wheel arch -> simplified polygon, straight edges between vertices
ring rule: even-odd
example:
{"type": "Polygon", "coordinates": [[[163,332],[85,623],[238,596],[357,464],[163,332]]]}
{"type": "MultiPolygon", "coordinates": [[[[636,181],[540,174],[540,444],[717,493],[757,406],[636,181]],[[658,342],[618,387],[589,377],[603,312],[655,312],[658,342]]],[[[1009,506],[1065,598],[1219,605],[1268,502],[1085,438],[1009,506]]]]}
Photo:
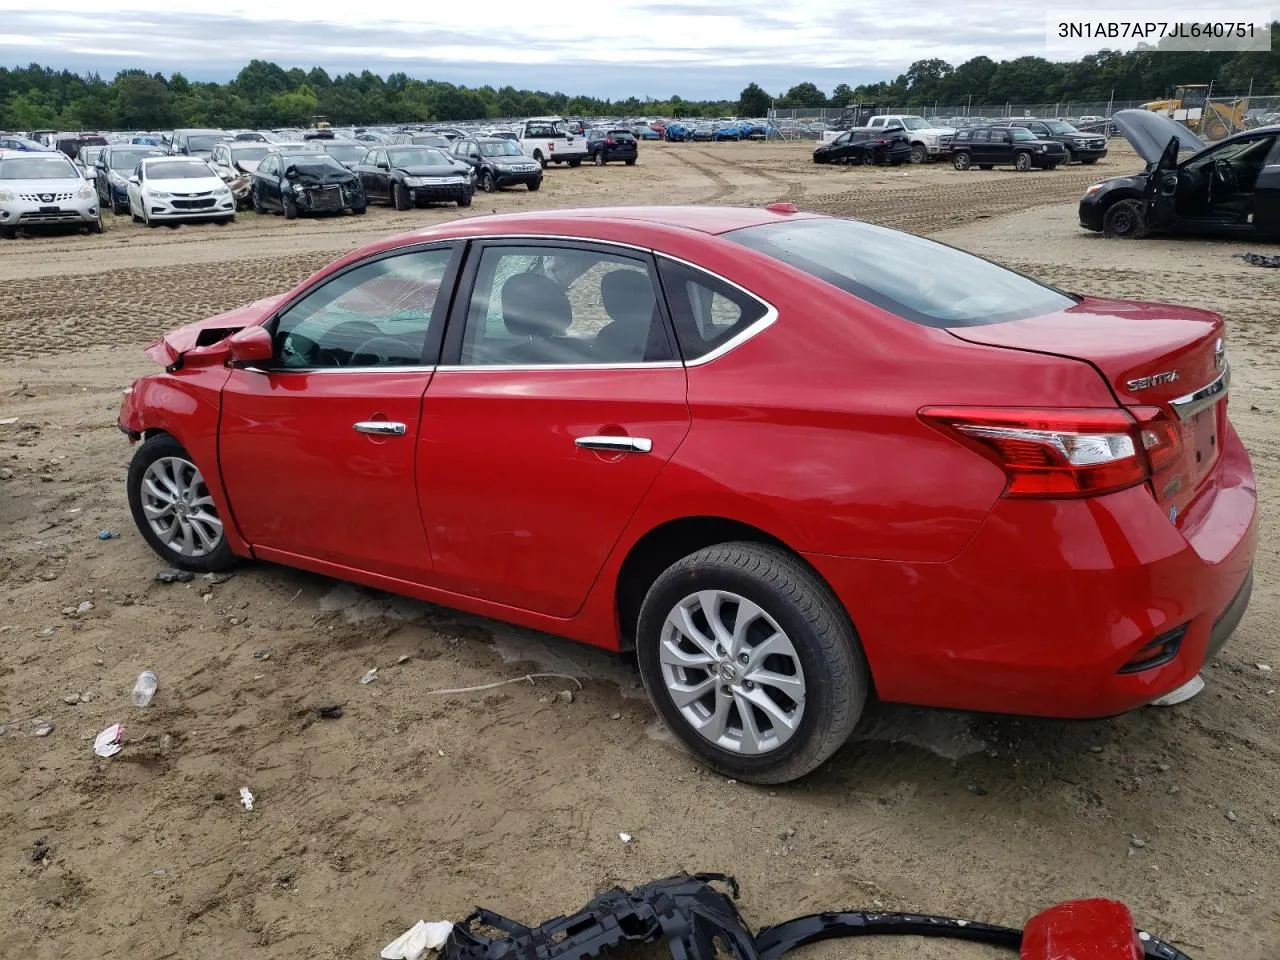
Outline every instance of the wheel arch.
{"type": "Polygon", "coordinates": [[[620,565],[613,587],[620,650],[633,650],[636,642],[635,628],[643,600],[650,587],[662,572],[678,560],[703,548],[729,542],[750,542],[770,545],[784,551],[822,583],[848,618],[852,619],[829,582],[803,556],[780,537],[754,524],[714,514],[702,514],[669,519],[648,530],[631,545],[620,565]]]}
{"type": "Polygon", "coordinates": [[[1109,209],[1122,200],[1146,200],[1143,192],[1133,187],[1120,187],[1113,190],[1107,191],[1099,200],[1099,207],[1100,215],[1104,217],[1109,209]]]}

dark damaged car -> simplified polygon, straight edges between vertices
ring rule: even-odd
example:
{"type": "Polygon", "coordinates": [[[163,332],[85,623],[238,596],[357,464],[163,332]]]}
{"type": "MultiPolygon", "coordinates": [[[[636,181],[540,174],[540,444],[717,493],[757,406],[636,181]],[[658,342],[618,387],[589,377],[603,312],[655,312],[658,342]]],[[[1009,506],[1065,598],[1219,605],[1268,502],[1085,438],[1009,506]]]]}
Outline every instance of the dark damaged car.
{"type": "Polygon", "coordinates": [[[273,151],[263,158],[251,175],[250,201],[255,213],[282,212],[287,219],[295,219],[301,214],[338,213],[348,210],[357,215],[365,214],[367,202],[359,177],[325,152],[288,153],[273,151]]]}
{"type": "Polygon", "coordinates": [[[1280,126],[1251,129],[1209,145],[1180,123],[1157,113],[1127,109],[1114,114],[1113,123],[1147,165],[1143,172],[1104,180],[1089,187],[1080,201],[1078,214],[1081,227],[1116,238],[1139,238],[1151,233],[1172,233],[1280,239],[1280,126]]]}
{"type": "Polygon", "coordinates": [[[364,161],[354,167],[354,173],[358,176],[369,199],[388,203],[401,211],[432,202],[456,202],[459,207],[471,206],[474,189],[475,177],[470,166],[436,148],[417,146],[392,146],[370,150],[364,161]]]}

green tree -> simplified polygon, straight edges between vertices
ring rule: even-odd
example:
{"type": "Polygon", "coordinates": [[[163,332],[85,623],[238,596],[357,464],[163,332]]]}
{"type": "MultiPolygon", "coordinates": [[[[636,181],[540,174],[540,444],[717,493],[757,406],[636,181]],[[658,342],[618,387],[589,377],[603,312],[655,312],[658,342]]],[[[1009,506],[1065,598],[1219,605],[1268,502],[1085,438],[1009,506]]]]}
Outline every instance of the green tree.
{"type": "Polygon", "coordinates": [[[804,82],[790,88],[785,95],[784,100],[788,107],[822,107],[827,105],[827,97],[814,83],[804,82]]]}
{"type": "Polygon", "coordinates": [[[315,115],[318,102],[315,92],[304,83],[296,90],[273,97],[271,101],[272,112],[278,124],[282,126],[310,126],[315,115]]]}
{"type": "Polygon", "coordinates": [[[770,108],[772,99],[768,93],[756,83],[752,82],[742,90],[738,98],[737,111],[740,116],[755,117],[764,116],[770,108]]]}
{"type": "Polygon", "coordinates": [[[170,92],[164,83],[138,70],[118,74],[113,84],[115,96],[113,113],[115,124],[122,129],[161,129],[175,126],[179,118],[173,104],[170,92]]]}
{"type": "Polygon", "coordinates": [[[842,83],[835,87],[829,100],[830,106],[839,107],[847,106],[854,102],[854,91],[849,85],[842,83]]]}

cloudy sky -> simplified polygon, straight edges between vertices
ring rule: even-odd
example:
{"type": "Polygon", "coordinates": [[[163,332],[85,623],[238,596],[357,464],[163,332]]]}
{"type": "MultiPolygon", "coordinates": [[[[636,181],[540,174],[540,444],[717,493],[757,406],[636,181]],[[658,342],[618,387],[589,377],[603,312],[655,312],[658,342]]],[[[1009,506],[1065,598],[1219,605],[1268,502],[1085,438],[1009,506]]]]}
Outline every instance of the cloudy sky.
{"type": "Polygon", "coordinates": [[[332,73],[367,69],[475,85],[491,84],[610,96],[734,97],[752,79],[774,93],[806,79],[824,88],[893,78],[915,59],[937,56],[955,64],[982,53],[998,59],[1025,54],[1046,55],[1045,3],[980,0],[689,0],[437,0],[421,4],[283,0],[0,0],[0,64],[33,63],[112,74],[125,67],[183,73],[191,80],[226,80],[251,58],[267,59],[287,67],[321,65],[332,73]]]}

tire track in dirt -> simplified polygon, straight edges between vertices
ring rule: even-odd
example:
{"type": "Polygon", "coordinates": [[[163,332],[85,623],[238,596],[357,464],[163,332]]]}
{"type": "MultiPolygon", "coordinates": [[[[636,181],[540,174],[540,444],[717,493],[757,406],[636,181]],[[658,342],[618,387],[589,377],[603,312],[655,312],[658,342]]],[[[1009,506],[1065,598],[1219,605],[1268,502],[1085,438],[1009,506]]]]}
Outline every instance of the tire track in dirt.
{"type": "Polygon", "coordinates": [[[725,177],[712,168],[696,162],[689,158],[686,152],[670,151],[669,156],[710,180],[716,189],[712,194],[691,202],[699,205],[712,204],[717,202],[733,193],[735,188],[725,177]]]}

